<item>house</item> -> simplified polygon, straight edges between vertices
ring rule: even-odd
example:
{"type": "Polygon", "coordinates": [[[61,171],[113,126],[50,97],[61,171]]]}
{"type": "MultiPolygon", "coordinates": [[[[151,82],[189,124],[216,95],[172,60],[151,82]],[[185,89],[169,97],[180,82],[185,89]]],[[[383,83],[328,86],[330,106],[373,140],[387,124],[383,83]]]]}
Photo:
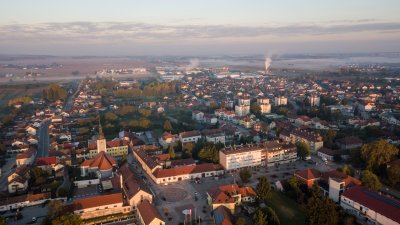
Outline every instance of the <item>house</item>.
{"type": "Polygon", "coordinates": [[[210,129],[208,130],[204,130],[202,133],[204,137],[207,142],[211,142],[215,144],[220,143],[225,144],[225,133],[220,129],[210,129]]]}
{"type": "Polygon", "coordinates": [[[348,150],[361,147],[363,143],[361,139],[357,137],[353,136],[349,136],[336,140],[336,141],[340,149],[344,150],[348,150]]]}
{"type": "Polygon", "coordinates": [[[355,178],[336,170],[330,170],[332,171],[323,172],[321,178],[322,187],[323,186],[328,187],[328,196],[334,201],[339,203],[341,194],[348,189],[353,187],[356,186],[361,185],[361,181],[355,178]]]}
{"type": "Polygon", "coordinates": [[[335,156],[339,156],[340,155],[340,151],[338,150],[334,150],[324,147],[323,147],[318,150],[317,154],[320,158],[325,159],[329,161],[334,161],[335,156]]]}
{"type": "Polygon", "coordinates": [[[36,156],[37,152],[37,150],[31,147],[26,151],[22,153],[18,154],[17,153],[16,160],[16,164],[17,166],[26,165],[32,165],[36,156]]]}
{"type": "Polygon", "coordinates": [[[159,144],[164,148],[168,148],[168,146],[173,145],[175,145],[179,139],[178,135],[175,135],[169,132],[164,132],[160,138],[159,139],[159,144]]]}
{"type": "Polygon", "coordinates": [[[179,134],[179,138],[182,143],[183,144],[191,142],[196,142],[202,138],[200,137],[202,137],[200,132],[196,130],[191,131],[183,132],[179,134]]]}
{"type": "Polygon", "coordinates": [[[138,205],[137,209],[138,217],[139,217],[140,225],[164,225],[166,224],[164,220],[160,214],[155,206],[151,204],[150,203],[148,200],[144,200],[138,205]]]}
{"type": "Polygon", "coordinates": [[[214,224],[217,225],[233,225],[232,219],[233,221],[233,216],[230,210],[224,206],[221,205],[216,208],[213,213],[214,224]]]}
{"type": "Polygon", "coordinates": [[[7,177],[8,185],[8,192],[10,193],[23,192],[27,190],[28,186],[28,181],[30,177],[29,170],[30,172],[30,168],[26,165],[22,165],[18,167],[17,166],[16,170],[7,177]]]}
{"type": "Polygon", "coordinates": [[[131,212],[130,206],[125,204],[123,197],[121,193],[115,193],[111,194],[90,197],[79,199],[74,200],[71,204],[66,207],[75,214],[80,216],[84,220],[99,217],[109,216],[117,214],[126,214],[131,212]]]}
{"type": "Polygon", "coordinates": [[[209,114],[205,114],[204,117],[204,123],[211,124],[211,125],[215,125],[218,121],[217,117],[215,115],[209,114]]]}
{"type": "Polygon", "coordinates": [[[56,165],[58,160],[57,159],[55,156],[50,156],[52,157],[41,157],[36,159],[36,166],[44,170],[51,171],[55,165],[56,165]]]}
{"type": "Polygon", "coordinates": [[[236,184],[227,184],[229,185],[220,186],[216,188],[207,191],[207,200],[210,207],[213,211],[220,206],[223,206],[230,210],[231,214],[235,212],[235,207],[239,205],[243,202],[254,202],[256,197],[256,191],[251,187],[240,187],[236,184]]]}
{"type": "Polygon", "coordinates": [[[312,124],[312,120],[307,116],[303,115],[295,119],[295,125],[297,125],[299,127],[306,126],[310,126],[312,124]]]}
{"type": "Polygon", "coordinates": [[[202,122],[204,119],[204,113],[200,111],[196,110],[192,112],[192,119],[196,121],[202,122]]]}
{"type": "Polygon", "coordinates": [[[120,178],[120,185],[123,191],[123,195],[124,197],[132,208],[132,210],[136,207],[137,207],[140,202],[144,200],[149,201],[150,204],[153,201],[153,197],[150,190],[148,189],[147,185],[144,184],[142,179],[137,179],[137,174],[136,174],[129,168],[128,164],[124,164],[118,171],[120,178]]]}
{"type": "Polygon", "coordinates": [[[371,190],[366,187],[356,186],[343,192],[340,201],[340,205],[347,213],[355,215],[359,218],[360,221],[365,221],[369,224],[400,225],[400,201],[390,197],[371,190]]]}
{"type": "Polygon", "coordinates": [[[37,129],[35,127],[29,126],[25,129],[28,134],[32,135],[36,135],[37,131],[37,129]]]}
{"type": "Polygon", "coordinates": [[[100,177],[103,178],[107,177],[111,177],[114,169],[117,167],[117,163],[115,159],[111,156],[103,151],[99,153],[92,159],[85,160],[81,165],[81,176],[85,176],[92,172],[97,174],[99,178],[100,177]]]}
{"type": "Polygon", "coordinates": [[[311,188],[314,184],[316,182],[321,179],[322,174],[321,172],[313,168],[308,168],[300,171],[296,171],[294,174],[295,177],[308,186],[308,188],[311,188]]]}

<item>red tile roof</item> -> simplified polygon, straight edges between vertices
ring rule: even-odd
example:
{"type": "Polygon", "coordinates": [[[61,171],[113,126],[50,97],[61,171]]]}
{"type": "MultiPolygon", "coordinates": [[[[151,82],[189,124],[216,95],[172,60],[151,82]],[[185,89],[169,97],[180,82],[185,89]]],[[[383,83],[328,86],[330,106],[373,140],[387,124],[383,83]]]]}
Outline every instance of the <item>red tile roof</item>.
{"type": "Polygon", "coordinates": [[[321,172],[317,170],[312,168],[309,168],[307,169],[295,172],[295,175],[298,177],[303,179],[307,181],[308,180],[312,180],[319,179],[322,175],[322,173],[321,172]]]}
{"type": "Polygon", "coordinates": [[[104,195],[74,200],[72,204],[72,207],[74,211],[83,209],[92,208],[105,205],[109,205],[114,204],[123,203],[123,197],[121,193],[116,193],[114,194],[104,195]]]}
{"type": "Polygon", "coordinates": [[[157,209],[147,200],[143,200],[138,206],[138,210],[143,220],[145,225],[147,225],[151,223],[155,218],[157,218],[163,221],[164,221],[157,209]]]}
{"type": "Polygon", "coordinates": [[[113,167],[117,166],[117,163],[113,157],[103,151],[102,151],[96,155],[93,159],[85,160],[81,165],[81,167],[85,167],[96,168],[103,171],[107,170],[111,170],[113,167]]]}
{"type": "Polygon", "coordinates": [[[43,157],[37,158],[36,163],[37,166],[48,166],[55,165],[57,163],[57,159],[54,155],[53,157],[43,157]]]}
{"type": "Polygon", "coordinates": [[[356,186],[345,191],[342,195],[343,196],[352,200],[370,209],[375,211],[380,214],[400,224],[400,201],[390,197],[382,195],[376,192],[372,191],[365,187],[360,186],[356,186]]]}

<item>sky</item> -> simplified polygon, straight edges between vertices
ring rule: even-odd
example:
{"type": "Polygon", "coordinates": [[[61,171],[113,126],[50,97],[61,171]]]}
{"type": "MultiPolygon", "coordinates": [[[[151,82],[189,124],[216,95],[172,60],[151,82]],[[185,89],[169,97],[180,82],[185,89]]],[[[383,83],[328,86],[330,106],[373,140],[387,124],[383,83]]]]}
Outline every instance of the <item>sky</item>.
{"type": "Polygon", "coordinates": [[[376,52],[400,52],[400,0],[394,0],[240,0],[88,0],[70,0],[66,1],[54,0],[14,0],[1,2],[0,13],[0,54],[89,55],[109,56],[138,55],[223,55],[281,53],[331,53],[376,52]]]}

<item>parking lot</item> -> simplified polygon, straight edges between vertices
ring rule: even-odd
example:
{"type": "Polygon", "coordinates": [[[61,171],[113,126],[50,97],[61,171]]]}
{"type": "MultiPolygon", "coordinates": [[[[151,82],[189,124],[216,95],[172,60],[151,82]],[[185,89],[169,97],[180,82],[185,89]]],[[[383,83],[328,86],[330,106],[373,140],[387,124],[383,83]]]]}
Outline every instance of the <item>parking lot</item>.
{"type": "Polygon", "coordinates": [[[47,214],[47,207],[42,207],[42,205],[41,204],[36,206],[26,207],[21,210],[22,218],[18,220],[14,220],[15,212],[8,211],[2,215],[4,218],[8,218],[7,220],[7,224],[11,225],[13,224],[17,225],[22,224],[41,224],[47,214]],[[34,217],[38,218],[36,222],[32,222],[32,220],[33,216],[34,217]]]}

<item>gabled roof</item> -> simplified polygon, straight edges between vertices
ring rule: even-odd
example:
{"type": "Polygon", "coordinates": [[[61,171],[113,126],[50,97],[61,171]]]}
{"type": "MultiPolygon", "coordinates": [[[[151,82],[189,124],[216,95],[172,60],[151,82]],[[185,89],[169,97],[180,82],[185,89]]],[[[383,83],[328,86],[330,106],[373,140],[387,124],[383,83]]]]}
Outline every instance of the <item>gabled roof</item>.
{"type": "Polygon", "coordinates": [[[395,199],[378,193],[368,189],[368,188],[360,186],[356,186],[343,192],[342,196],[350,199],[370,209],[375,211],[384,216],[400,224],[400,201],[395,199]]]}
{"type": "Polygon", "coordinates": [[[335,170],[330,170],[332,171],[324,172],[323,171],[321,179],[328,183],[329,182],[329,178],[344,182],[346,187],[361,185],[361,181],[355,178],[345,174],[339,171],[335,170]]]}
{"type": "Polygon", "coordinates": [[[79,210],[97,207],[99,206],[123,203],[123,198],[121,193],[117,193],[113,194],[105,195],[91,197],[80,199],[74,200],[72,204],[71,203],[73,211],[79,210]]]}
{"type": "Polygon", "coordinates": [[[37,158],[36,163],[37,166],[48,166],[55,165],[57,162],[57,158],[54,156],[50,157],[43,157],[37,158]]]}
{"type": "Polygon", "coordinates": [[[97,168],[102,171],[109,170],[110,170],[114,167],[117,166],[117,163],[113,157],[103,151],[102,151],[96,155],[93,159],[85,160],[81,165],[81,167],[84,167],[97,168]]]}
{"type": "Polygon", "coordinates": [[[222,206],[217,207],[214,212],[214,220],[216,225],[233,225],[232,220],[232,215],[229,209],[228,209],[224,206],[220,205],[222,206]]]}
{"type": "Polygon", "coordinates": [[[307,169],[295,172],[295,174],[296,176],[301,178],[307,181],[308,180],[312,180],[319,179],[322,175],[323,174],[319,171],[313,168],[307,168],[307,169]]]}
{"type": "Polygon", "coordinates": [[[150,203],[147,199],[144,199],[138,206],[138,210],[143,220],[145,225],[149,225],[153,220],[157,218],[162,221],[164,221],[162,217],[156,208],[156,207],[151,204],[150,203]]]}

